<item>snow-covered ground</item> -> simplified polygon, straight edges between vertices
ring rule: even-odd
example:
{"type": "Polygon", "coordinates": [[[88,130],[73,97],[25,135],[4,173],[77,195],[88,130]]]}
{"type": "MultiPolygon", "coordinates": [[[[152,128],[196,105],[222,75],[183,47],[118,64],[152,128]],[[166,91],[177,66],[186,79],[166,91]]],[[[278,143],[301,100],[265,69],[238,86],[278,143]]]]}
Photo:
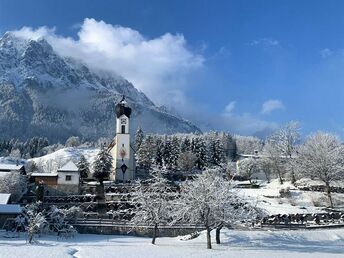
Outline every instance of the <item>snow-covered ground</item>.
{"type": "Polygon", "coordinates": [[[237,257],[244,258],[248,257],[263,258],[271,257],[286,258],[310,257],[314,258],[333,257],[343,257],[344,253],[344,229],[339,229],[335,230],[284,231],[247,231],[223,230],[222,235],[222,245],[213,244],[213,250],[207,250],[206,245],[205,234],[203,233],[196,239],[186,241],[182,241],[177,238],[157,238],[157,245],[150,244],[151,238],[125,236],[83,235],[77,235],[75,238],[66,240],[58,240],[53,236],[39,238],[39,243],[31,245],[27,244],[24,237],[11,239],[2,237],[0,232],[0,258],[16,257],[37,258],[63,258],[73,257],[88,258],[92,258],[97,257],[101,258],[130,257],[134,258],[145,257],[169,257],[173,258],[182,257],[237,257]]]}
{"type": "MultiPolygon", "coordinates": [[[[287,214],[324,212],[324,208],[328,205],[327,197],[324,192],[304,191],[299,190],[289,182],[285,182],[282,186],[276,178],[268,184],[261,181],[261,188],[257,189],[248,188],[246,189],[238,189],[238,194],[244,198],[247,201],[255,205],[264,209],[268,214],[287,214]],[[290,188],[290,196],[288,197],[280,198],[280,189],[286,189],[290,188]]],[[[332,193],[333,198],[337,203],[336,207],[339,208],[344,204],[344,194],[336,193],[332,193]]]]}

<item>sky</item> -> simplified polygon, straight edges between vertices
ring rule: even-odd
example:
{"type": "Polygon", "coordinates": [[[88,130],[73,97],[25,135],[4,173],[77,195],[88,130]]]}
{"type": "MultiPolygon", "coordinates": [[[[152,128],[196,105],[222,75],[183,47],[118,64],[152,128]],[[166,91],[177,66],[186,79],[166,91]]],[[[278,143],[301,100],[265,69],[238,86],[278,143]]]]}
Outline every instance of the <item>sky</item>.
{"type": "Polygon", "coordinates": [[[45,37],[61,55],[69,55],[82,60],[95,68],[108,69],[123,76],[151,98],[157,105],[164,105],[206,129],[224,130],[236,134],[264,136],[273,130],[291,120],[300,121],[303,135],[319,130],[332,132],[344,137],[344,116],[340,113],[344,108],[344,39],[343,35],[344,21],[344,1],[248,0],[228,1],[176,0],[136,1],[132,0],[114,1],[88,1],[40,0],[32,1],[0,0],[0,34],[12,31],[23,37],[34,38],[45,37]]]}

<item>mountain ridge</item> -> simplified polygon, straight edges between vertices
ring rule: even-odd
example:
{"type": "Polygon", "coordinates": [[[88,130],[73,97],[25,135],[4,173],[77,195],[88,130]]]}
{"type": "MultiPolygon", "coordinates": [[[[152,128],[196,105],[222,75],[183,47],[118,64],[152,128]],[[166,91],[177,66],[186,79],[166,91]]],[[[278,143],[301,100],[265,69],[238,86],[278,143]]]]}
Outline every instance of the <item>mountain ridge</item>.
{"type": "Polygon", "coordinates": [[[37,135],[46,137],[53,141],[62,141],[72,135],[76,135],[84,138],[93,140],[103,137],[114,137],[115,117],[114,109],[115,105],[124,94],[133,110],[133,118],[131,124],[131,131],[134,132],[140,125],[146,133],[164,133],[168,134],[180,132],[190,132],[201,131],[190,122],[173,115],[158,107],[143,93],[135,88],[131,83],[124,78],[106,71],[97,71],[91,69],[79,61],[68,57],[63,57],[57,54],[49,43],[43,38],[35,40],[29,40],[18,37],[8,31],[0,40],[0,128],[3,138],[25,138],[37,135]]]}

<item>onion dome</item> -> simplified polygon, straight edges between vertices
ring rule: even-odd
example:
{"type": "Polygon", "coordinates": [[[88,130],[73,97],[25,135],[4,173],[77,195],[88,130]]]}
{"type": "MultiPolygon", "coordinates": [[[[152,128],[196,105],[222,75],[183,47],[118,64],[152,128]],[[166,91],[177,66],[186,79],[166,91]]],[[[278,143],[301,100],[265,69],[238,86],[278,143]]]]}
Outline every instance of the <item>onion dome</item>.
{"type": "Polygon", "coordinates": [[[123,114],[129,118],[130,118],[131,112],[132,112],[131,108],[127,106],[127,103],[125,99],[125,96],[123,96],[121,100],[116,106],[115,110],[117,118],[121,117],[123,114]]]}

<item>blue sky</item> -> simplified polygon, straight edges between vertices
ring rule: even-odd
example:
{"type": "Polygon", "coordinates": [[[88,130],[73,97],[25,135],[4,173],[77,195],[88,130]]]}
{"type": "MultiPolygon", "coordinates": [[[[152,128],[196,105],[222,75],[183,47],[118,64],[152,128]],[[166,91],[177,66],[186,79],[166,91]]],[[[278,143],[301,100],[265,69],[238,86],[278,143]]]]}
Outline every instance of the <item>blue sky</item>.
{"type": "MultiPolygon", "coordinates": [[[[178,69],[174,66],[169,66],[175,73],[160,71],[161,80],[153,82],[151,77],[146,83],[156,83],[158,87],[147,89],[148,95],[156,101],[163,99],[161,104],[171,105],[186,117],[204,124],[209,124],[207,128],[223,129],[235,133],[260,135],[290,120],[297,120],[301,122],[303,135],[318,130],[331,131],[343,136],[344,118],[341,112],[344,108],[344,50],[344,39],[343,35],[344,21],[344,1],[252,1],[190,1],[60,1],[25,1],[4,0],[0,2],[0,33],[10,30],[19,30],[25,25],[35,30],[40,27],[55,28],[54,35],[61,37],[70,37],[78,41],[78,32],[85,27],[85,18],[92,18],[94,27],[101,21],[108,25],[129,28],[139,33],[145,40],[158,39],[167,33],[175,36],[171,42],[179,41],[177,35],[182,35],[183,42],[178,50],[183,56],[183,69],[178,69]],[[159,98],[159,90],[160,85],[163,91],[176,89],[177,94],[172,97],[159,98]],[[181,104],[178,96],[184,100],[181,104]]],[[[144,84],[140,89],[146,92],[144,84]]],[[[149,71],[152,77],[155,71],[149,71]]]]}

